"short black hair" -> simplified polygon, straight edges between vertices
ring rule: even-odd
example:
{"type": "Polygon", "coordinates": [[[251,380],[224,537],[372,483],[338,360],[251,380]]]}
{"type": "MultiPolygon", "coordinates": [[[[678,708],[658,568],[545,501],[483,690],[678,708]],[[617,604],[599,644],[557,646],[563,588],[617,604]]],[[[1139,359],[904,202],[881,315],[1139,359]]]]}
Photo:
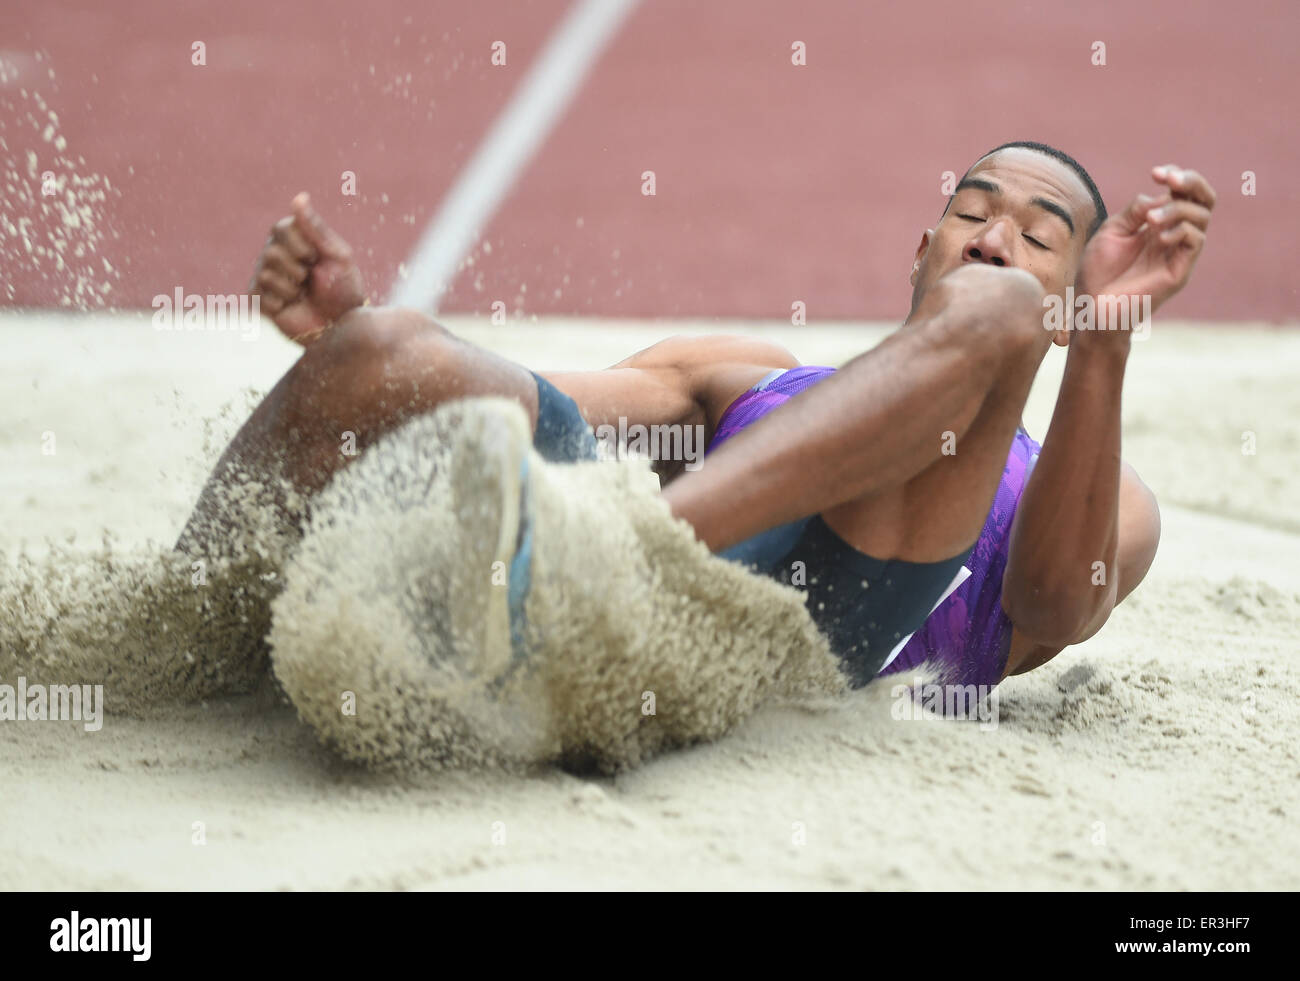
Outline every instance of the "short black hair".
{"type": "MultiPolygon", "coordinates": [[[[1065,152],[1044,143],[1033,141],[1012,141],[1004,143],[981,155],[971,166],[999,151],[1011,148],[1022,148],[1048,155],[1069,167],[1079,176],[1089,193],[1095,210],[1095,218],[1088,228],[1085,238],[1085,242],[1090,239],[1107,217],[1107,211],[1101,195],[1094,181],[1084,167],[1076,160],[1065,152]]],[[[950,196],[944,210],[945,216],[952,199],[950,196]]],[[[970,168],[965,172],[969,174],[970,168]]]]}

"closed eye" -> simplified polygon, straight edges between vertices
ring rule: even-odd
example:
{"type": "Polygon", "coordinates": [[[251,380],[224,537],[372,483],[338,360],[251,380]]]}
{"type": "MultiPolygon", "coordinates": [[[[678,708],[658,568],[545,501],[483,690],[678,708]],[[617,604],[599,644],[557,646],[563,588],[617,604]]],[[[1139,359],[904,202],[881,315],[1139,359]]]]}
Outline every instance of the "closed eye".
{"type": "MultiPolygon", "coordinates": [[[[1042,242],[1027,234],[1023,237],[1038,249],[1047,251],[1050,248],[1042,242]]],[[[984,223],[987,219],[969,214],[959,214],[955,215],[960,219],[984,223]]]]}

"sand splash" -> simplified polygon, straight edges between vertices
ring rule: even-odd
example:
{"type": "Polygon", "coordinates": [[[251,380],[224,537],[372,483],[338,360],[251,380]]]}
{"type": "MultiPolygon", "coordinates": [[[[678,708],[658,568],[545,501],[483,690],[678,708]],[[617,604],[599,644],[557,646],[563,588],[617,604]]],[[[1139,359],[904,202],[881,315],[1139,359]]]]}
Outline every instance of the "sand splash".
{"type": "Polygon", "coordinates": [[[321,740],[346,758],[379,768],[557,763],[611,770],[635,764],[666,748],[719,737],[766,699],[842,691],[842,679],[799,594],[716,558],[667,509],[643,460],[550,466],[532,452],[523,410],[499,399],[454,404],[413,421],[370,449],[313,500],[309,519],[279,481],[242,476],[224,487],[211,527],[189,529],[183,552],[159,546],[122,551],[109,539],[92,552],[54,545],[42,558],[5,556],[0,585],[0,678],[57,684],[104,683],[108,713],[148,714],[172,703],[253,690],[274,677],[321,740]],[[512,670],[501,558],[513,554],[520,464],[526,457],[534,549],[527,615],[528,658],[512,670]]]}
{"type": "Polygon", "coordinates": [[[20,675],[37,684],[104,684],[109,713],[150,714],[178,701],[195,701],[215,695],[250,691],[266,678],[270,599],[280,590],[280,570],[296,536],[275,505],[285,494],[267,482],[238,479],[222,490],[226,511],[246,516],[238,526],[229,526],[182,551],[155,544],[121,550],[107,533],[98,549],[86,550],[51,542],[42,556],[0,554],[0,679],[11,680],[20,675]]]}
{"type": "MultiPolygon", "coordinates": [[[[6,266],[21,264],[36,267],[44,284],[42,302],[84,310],[106,306],[121,273],[104,251],[119,237],[108,218],[121,193],[105,175],[92,170],[83,155],[73,155],[62,132],[58,113],[39,90],[12,86],[18,74],[11,52],[0,56],[0,154],[5,162],[0,165],[6,192],[0,200],[0,257],[6,266]]],[[[33,59],[46,76],[40,80],[55,101],[60,89],[46,53],[37,51],[33,59]]],[[[0,281],[0,299],[14,301],[14,284],[0,281]]]]}
{"type": "Polygon", "coordinates": [[[713,557],[684,524],[671,518],[643,461],[548,466],[529,447],[525,418],[518,406],[498,399],[456,403],[412,422],[375,446],[319,496],[305,538],[285,571],[286,590],[275,601],[271,640],[275,671],[300,713],[326,743],[351,759],[380,766],[561,761],[608,770],[635,764],[661,749],[718,737],[767,697],[839,691],[842,676],[797,593],[713,557]],[[511,672],[502,577],[494,578],[495,544],[481,529],[496,528],[504,508],[497,499],[527,453],[534,539],[532,586],[527,605],[529,655],[524,667],[511,672]]]}

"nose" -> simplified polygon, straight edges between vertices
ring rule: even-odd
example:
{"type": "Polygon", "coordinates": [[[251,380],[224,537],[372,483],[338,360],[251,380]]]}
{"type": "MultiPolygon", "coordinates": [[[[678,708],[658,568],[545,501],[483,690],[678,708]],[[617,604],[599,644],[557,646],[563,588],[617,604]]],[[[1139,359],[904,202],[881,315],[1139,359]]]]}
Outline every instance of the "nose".
{"type": "Polygon", "coordinates": [[[992,221],[981,227],[980,233],[969,241],[964,248],[962,254],[962,262],[980,262],[1000,267],[1011,266],[1011,256],[1010,241],[1005,222],[992,221]]]}

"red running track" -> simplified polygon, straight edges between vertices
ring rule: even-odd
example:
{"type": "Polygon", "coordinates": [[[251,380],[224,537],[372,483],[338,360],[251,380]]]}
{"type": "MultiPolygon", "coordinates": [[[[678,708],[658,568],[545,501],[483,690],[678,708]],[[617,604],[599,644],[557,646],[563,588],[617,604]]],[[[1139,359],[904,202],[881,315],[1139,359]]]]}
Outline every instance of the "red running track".
{"type": "MultiPolygon", "coordinates": [[[[950,0],[908,3],[645,0],[601,57],[594,72],[484,232],[491,251],[477,250],[442,306],[445,310],[486,312],[498,298],[528,314],[679,315],[782,319],[803,299],[810,319],[899,318],[907,311],[909,262],[921,232],[942,211],[941,174],[964,169],[982,150],[1010,138],[1058,144],[1089,167],[1113,211],[1146,186],[1149,166],[1172,161],[1207,173],[1221,194],[1209,244],[1191,286],[1166,308],[1170,317],[1300,320],[1296,273],[1300,154],[1294,120],[1300,92],[1294,49],[1300,38],[1300,7],[1291,0],[972,4],[950,0]],[[656,171],[656,196],[640,194],[644,170],[656,171]],[[793,41],[806,43],[807,66],[791,65],[793,41]],[[1092,42],[1107,44],[1107,65],[1091,65],[1092,42]],[[1241,194],[1243,171],[1256,173],[1257,195],[1241,194]]],[[[145,307],[158,292],[230,292],[243,287],[267,229],[297,189],[309,189],[360,252],[376,299],[383,296],[435,209],[568,5],[563,0],[444,2],[140,2],[9,0],[0,14],[0,59],[9,67],[0,94],[6,193],[0,216],[40,224],[26,152],[38,153],[37,173],[80,157],[115,188],[99,208],[100,252],[121,275],[105,299],[114,306],[145,307]],[[33,103],[35,92],[56,112],[68,159],[60,164],[33,103]],[[357,197],[339,193],[344,170],[357,173],[357,197]],[[490,65],[491,44],[507,43],[507,66],[490,65]],[[189,63],[196,39],[206,44],[207,65],[189,63]]],[[[67,276],[46,257],[32,257],[0,221],[0,303],[54,306],[67,292],[67,276]]]]}

